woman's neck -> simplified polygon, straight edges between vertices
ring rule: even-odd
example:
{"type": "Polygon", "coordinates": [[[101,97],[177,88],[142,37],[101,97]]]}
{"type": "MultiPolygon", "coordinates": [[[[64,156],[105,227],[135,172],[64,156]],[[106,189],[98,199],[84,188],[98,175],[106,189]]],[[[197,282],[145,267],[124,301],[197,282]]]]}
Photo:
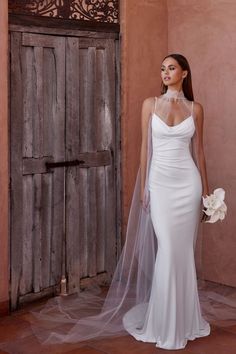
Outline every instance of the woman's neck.
{"type": "Polygon", "coordinates": [[[172,88],[168,88],[168,89],[164,95],[165,97],[172,98],[183,98],[185,97],[183,92],[182,89],[182,88],[179,90],[172,88]]]}

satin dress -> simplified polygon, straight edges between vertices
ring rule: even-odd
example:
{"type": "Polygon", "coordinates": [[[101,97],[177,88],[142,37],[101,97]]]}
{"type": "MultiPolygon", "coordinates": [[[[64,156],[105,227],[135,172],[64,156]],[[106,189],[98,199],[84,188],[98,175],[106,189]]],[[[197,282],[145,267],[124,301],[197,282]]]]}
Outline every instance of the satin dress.
{"type": "Polygon", "coordinates": [[[138,340],[146,342],[156,343],[157,347],[168,349],[181,349],[185,347],[188,341],[200,337],[210,335],[210,326],[202,316],[199,302],[194,255],[194,243],[198,225],[202,191],[201,177],[190,152],[190,143],[195,131],[194,119],[192,114],[176,125],[172,126],[168,125],[154,112],[151,119],[153,155],[152,156],[149,177],[149,182],[151,217],[158,243],[158,248],[149,302],[137,305],[127,312],[123,319],[124,326],[128,332],[138,340]]]}

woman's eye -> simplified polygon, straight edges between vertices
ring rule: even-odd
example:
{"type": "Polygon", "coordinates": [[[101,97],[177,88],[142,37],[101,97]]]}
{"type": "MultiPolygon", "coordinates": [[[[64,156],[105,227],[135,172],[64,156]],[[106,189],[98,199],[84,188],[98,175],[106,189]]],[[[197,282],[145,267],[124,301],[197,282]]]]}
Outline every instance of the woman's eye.
{"type": "Polygon", "coordinates": [[[170,70],[174,70],[176,68],[174,67],[170,67],[170,70]]]}
{"type": "Polygon", "coordinates": [[[165,69],[163,68],[161,68],[161,71],[165,71],[165,69]]]}

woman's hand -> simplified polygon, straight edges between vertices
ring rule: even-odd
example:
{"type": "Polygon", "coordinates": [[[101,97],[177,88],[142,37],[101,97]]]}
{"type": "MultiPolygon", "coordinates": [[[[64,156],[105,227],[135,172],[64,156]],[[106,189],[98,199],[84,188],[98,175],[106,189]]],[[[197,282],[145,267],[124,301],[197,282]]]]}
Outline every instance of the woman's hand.
{"type": "MultiPolygon", "coordinates": [[[[209,219],[208,215],[206,215],[204,211],[202,213],[201,222],[205,222],[208,218],[209,219]]],[[[206,196],[209,196],[209,191],[208,189],[202,193],[202,198],[206,198],[206,196]]],[[[203,206],[203,210],[206,210],[205,206],[204,208],[203,206]]]]}
{"type": "MultiPolygon", "coordinates": [[[[209,217],[204,213],[204,210],[202,213],[201,222],[205,222],[209,217]]],[[[205,207],[204,209],[206,209],[205,207]]]]}
{"type": "Polygon", "coordinates": [[[149,208],[149,193],[148,196],[146,196],[144,190],[141,194],[140,198],[140,202],[141,206],[142,207],[144,211],[148,212],[149,208]]]}

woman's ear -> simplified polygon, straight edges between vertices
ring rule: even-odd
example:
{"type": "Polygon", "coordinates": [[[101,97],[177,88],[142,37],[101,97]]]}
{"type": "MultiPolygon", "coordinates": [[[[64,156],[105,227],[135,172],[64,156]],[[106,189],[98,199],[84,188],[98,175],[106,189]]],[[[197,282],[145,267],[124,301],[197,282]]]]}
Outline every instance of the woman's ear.
{"type": "Polygon", "coordinates": [[[188,71],[186,70],[184,71],[183,72],[182,77],[183,79],[187,77],[188,73],[188,71]]]}

